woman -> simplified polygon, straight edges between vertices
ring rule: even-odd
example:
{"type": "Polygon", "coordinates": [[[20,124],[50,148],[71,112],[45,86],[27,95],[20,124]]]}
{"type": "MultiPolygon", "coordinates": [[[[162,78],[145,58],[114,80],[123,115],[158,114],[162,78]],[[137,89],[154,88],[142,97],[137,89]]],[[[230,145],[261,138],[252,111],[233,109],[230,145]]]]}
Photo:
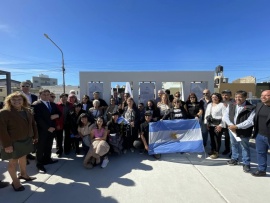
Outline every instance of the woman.
{"type": "Polygon", "coordinates": [[[169,117],[170,115],[170,120],[179,119],[187,119],[188,117],[187,111],[186,110],[183,104],[182,104],[180,99],[178,98],[174,98],[173,101],[173,107],[170,111],[169,117]]]}
{"type": "Polygon", "coordinates": [[[93,107],[89,109],[89,113],[92,117],[96,119],[97,118],[101,116],[102,116],[102,109],[101,111],[99,107],[100,105],[100,101],[98,100],[93,100],[93,107]]]}
{"type": "Polygon", "coordinates": [[[221,94],[217,93],[213,93],[211,96],[212,102],[208,104],[206,109],[205,116],[205,124],[207,124],[208,130],[210,135],[211,143],[211,152],[209,153],[210,157],[210,158],[214,159],[218,158],[221,144],[222,130],[225,126],[225,124],[222,120],[222,118],[226,109],[225,105],[222,103],[222,99],[221,94]]]}
{"type": "Polygon", "coordinates": [[[87,114],[85,113],[80,114],[80,115],[78,119],[78,126],[77,130],[78,134],[82,140],[82,143],[83,149],[85,153],[85,155],[88,151],[91,143],[91,139],[90,135],[92,127],[92,126],[91,122],[90,122],[87,114]]]}
{"type": "Polygon", "coordinates": [[[202,102],[198,102],[198,101],[197,97],[195,93],[190,93],[188,98],[186,102],[187,112],[188,110],[188,115],[189,119],[198,119],[202,116],[203,112],[204,109],[203,104],[202,102]]]}
{"type": "Polygon", "coordinates": [[[122,147],[123,142],[123,138],[121,132],[121,128],[120,124],[117,123],[117,121],[119,117],[119,113],[118,111],[114,111],[111,115],[111,119],[107,124],[107,140],[110,146],[110,150],[111,148],[112,152],[115,152],[119,154],[122,152],[123,146],[122,147]]]}
{"type": "Polygon", "coordinates": [[[84,166],[87,168],[91,168],[91,165],[88,164],[89,161],[92,156],[95,158],[96,165],[100,163],[100,158],[105,155],[105,157],[103,157],[103,161],[101,165],[102,168],[105,168],[107,165],[109,161],[109,160],[106,154],[107,154],[110,148],[107,142],[106,143],[107,137],[107,132],[105,128],[105,125],[104,120],[102,117],[98,117],[96,121],[96,123],[90,134],[91,138],[92,146],[90,146],[90,148],[84,160],[84,166]]]}
{"type": "Polygon", "coordinates": [[[130,152],[134,152],[133,143],[136,139],[138,136],[139,115],[138,109],[133,106],[134,102],[133,98],[129,97],[127,100],[127,105],[123,113],[123,117],[130,123],[127,125],[126,126],[126,131],[123,142],[124,154],[129,149],[132,151],[130,152]]]}
{"type": "Polygon", "coordinates": [[[79,102],[78,101],[77,96],[74,94],[69,94],[68,96],[68,100],[67,101],[72,104],[79,102]]]}
{"type": "Polygon", "coordinates": [[[104,120],[106,121],[110,121],[112,117],[112,113],[117,111],[118,109],[118,107],[115,103],[115,99],[113,98],[110,99],[110,104],[107,108],[104,114],[104,120]]]}
{"type": "Polygon", "coordinates": [[[167,119],[170,109],[170,105],[169,103],[168,96],[167,94],[163,94],[161,98],[161,102],[158,102],[157,107],[159,108],[160,112],[160,119],[165,120],[167,119]]]}
{"type": "Polygon", "coordinates": [[[80,152],[79,147],[79,143],[81,139],[81,138],[77,130],[78,128],[78,120],[81,114],[86,112],[82,109],[82,104],[80,103],[74,103],[74,110],[71,110],[67,116],[67,122],[70,128],[70,132],[68,134],[66,134],[71,136],[67,138],[67,135],[65,138],[64,144],[65,152],[66,153],[70,153],[70,148],[72,145],[75,149],[75,153],[78,155],[80,152]]]}
{"type": "Polygon", "coordinates": [[[150,111],[152,116],[152,120],[154,121],[158,121],[160,116],[160,112],[159,109],[157,109],[155,104],[153,100],[148,100],[147,102],[146,111],[150,111]]]}
{"type": "Polygon", "coordinates": [[[20,184],[20,179],[27,181],[31,181],[37,178],[31,177],[27,174],[26,167],[26,155],[33,151],[33,143],[37,143],[37,130],[35,122],[32,114],[29,108],[27,98],[20,92],[14,92],[6,97],[4,104],[4,108],[0,112],[0,130],[1,156],[2,160],[9,160],[8,167],[8,171],[11,177],[12,181],[12,186],[15,191],[22,191],[26,189],[20,184]],[[19,165],[20,171],[20,175],[17,177],[16,173],[17,165],[19,165]]]}
{"type": "Polygon", "coordinates": [[[87,111],[92,107],[93,107],[92,101],[90,101],[90,99],[88,95],[83,95],[81,103],[82,105],[82,109],[86,111],[87,111]]]}

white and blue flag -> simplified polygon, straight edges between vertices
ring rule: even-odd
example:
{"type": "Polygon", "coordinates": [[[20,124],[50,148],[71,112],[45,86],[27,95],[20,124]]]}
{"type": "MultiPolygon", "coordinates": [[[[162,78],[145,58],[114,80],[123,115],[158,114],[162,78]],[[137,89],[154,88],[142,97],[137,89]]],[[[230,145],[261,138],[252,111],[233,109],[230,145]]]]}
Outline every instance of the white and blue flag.
{"type": "Polygon", "coordinates": [[[178,152],[204,152],[203,140],[200,126],[199,121],[195,119],[182,120],[181,118],[176,120],[166,120],[155,122],[151,122],[149,125],[149,148],[148,152],[150,155],[155,154],[173,153],[178,152]]]}

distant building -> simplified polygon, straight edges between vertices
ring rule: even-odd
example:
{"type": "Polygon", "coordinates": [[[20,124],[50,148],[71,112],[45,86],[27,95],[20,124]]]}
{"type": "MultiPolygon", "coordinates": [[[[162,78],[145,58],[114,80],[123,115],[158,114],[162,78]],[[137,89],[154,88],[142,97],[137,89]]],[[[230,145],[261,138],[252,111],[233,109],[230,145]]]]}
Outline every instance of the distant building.
{"type": "Polygon", "coordinates": [[[49,76],[42,74],[41,73],[38,77],[34,76],[32,78],[33,88],[41,88],[41,86],[53,86],[58,85],[57,79],[55,78],[50,78],[49,76]]]}
{"type": "MultiPolygon", "coordinates": [[[[20,83],[20,81],[12,80],[11,81],[11,87],[18,87],[19,89],[20,86],[21,81],[20,83]]],[[[0,79],[0,86],[6,86],[7,84],[6,83],[6,79],[0,79]]]]}

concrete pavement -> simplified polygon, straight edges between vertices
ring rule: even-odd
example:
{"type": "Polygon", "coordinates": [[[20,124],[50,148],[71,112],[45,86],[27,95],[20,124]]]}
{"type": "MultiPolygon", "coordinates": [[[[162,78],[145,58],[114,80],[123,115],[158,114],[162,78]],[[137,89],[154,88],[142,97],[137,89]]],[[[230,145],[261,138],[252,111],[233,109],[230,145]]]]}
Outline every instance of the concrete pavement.
{"type": "MultiPolygon", "coordinates": [[[[241,165],[235,166],[228,166],[226,163],[228,156],[222,156],[215,160],[211,160],[204,154],[163,154],[160,160],[156,160],[152,157],[145,154],[140,154],[135,151],[120,156],[114,155],[110,156],[110,162],[104,170],[97,166],[89,170],[83,168],[82,163],[83,157],[72,154],[67,157],[60,158],[58,163],[46,166],[47,174],[37,174],[34,160],[28,167],[29,174],[38,178],[32,182],[23,183],[27,190],[21,192],[14,192],[11,186],[0,190],[0,203],[47,203],[62,202],[67,203],[82,202],[135,203],[147,202],[159,203],[170,202],[168,203],[191,202],[229,202],[236,203],[243,202],[247,203],[249,202],[264,203],[269,201],[270,197],[270,179],[269,166],[266,177],[254,177],[247,173],[244,173],[241,165]]],[[[0,162],[0,174],[4,174],[0,178],[12,182],[6,170],[7,162],[0,162]]],[[[251,148],[252,162],[252,170],[256,170],[256,157],[255,150],[251,148]]],[[[268,166],[270,161],[270,157],[268,154],[268,166]]],[[[55,154],[52,155],[56,158],[55,154]]]]}

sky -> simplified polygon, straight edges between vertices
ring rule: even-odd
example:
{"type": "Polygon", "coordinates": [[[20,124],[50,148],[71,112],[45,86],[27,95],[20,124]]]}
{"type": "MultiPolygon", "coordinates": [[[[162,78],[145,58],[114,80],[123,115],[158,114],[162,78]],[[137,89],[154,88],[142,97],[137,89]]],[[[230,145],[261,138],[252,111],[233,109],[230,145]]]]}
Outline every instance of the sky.
{"type": "Polygon", "coordinates": [[[224,66],[224,76],[229,78],[229,82],[241,77],[250,76],[256,77],[257,82],[270,81],[270,0],[264,0],[129,0],[14,0],[1,0],[0,7],[0,70],[11,72],[12,79],[20,81],[29,79],[42,73],[58,80],[58,84],[62,85],[62,62],[61,53],[56,46],[43,36],[45,32],[62,50],[64,55],[66,85],[79,85],[79,71],[161,71],[214,71],[218,65],[224,66]]]}

